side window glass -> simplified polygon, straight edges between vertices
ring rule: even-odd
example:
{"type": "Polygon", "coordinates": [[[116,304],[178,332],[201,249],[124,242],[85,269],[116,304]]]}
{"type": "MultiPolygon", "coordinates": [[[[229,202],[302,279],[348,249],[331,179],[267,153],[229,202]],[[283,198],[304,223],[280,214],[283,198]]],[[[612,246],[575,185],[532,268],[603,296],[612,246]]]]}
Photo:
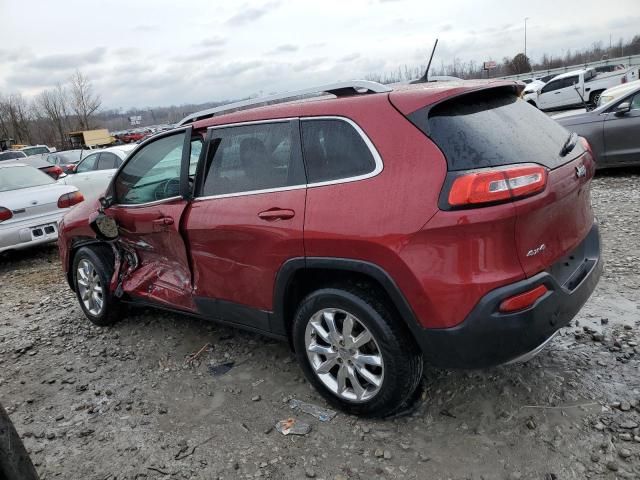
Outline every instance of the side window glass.
{"type": "Polygon", "coordinates": [[[128,205],[147,203],[178,196],[179,192],[180,167],[185,133],[180,133],[158,139],[147,145],[135,154],[120,171],[115,182],[115,198],[117,203],[128,205]]]}
{"type": "Polygon", "coordinates": [[[117,162],[117,156],[109,152],[105,152],[100,154],[97,165],[97,170],[103,170],[112,169],[116,168],[117,162]]]}
{"type": "Polygon", "coordinates": [[[189,167],[189,175],[192,179],[194,177],[196,172],[197,166],[201,152],[203,143],[200,138],[194,138],[191,142],[190,162],[189,167]]]}
{"type": "Polygon", "coordinates": [[[95,170],[96,166],[97,159],[99,154],[94,154],[85,158],[78,166],[76,172],[79,173],[83,173],[95,170]]]}
{"type": "Polygon", "coordinates": [[[631,110],[640,110],[640,93],[639,93],[635,95],[631,101],[631,110]]]}
{"type": "Polygon", "coordinates": [[[354,127],[346,121],[335,119],[301,120],[303,152],[309,183],[314,183],[365,175],[375,170],[376,166],[373,154],[362,137],[354,127]]]}
{"type": "Polygon", "coordinates": [[[211,160],[202,190],[202,196],[247,192],[305,184],[304,170],[298,154],[294,150],[293,133],[290,121],[259,124],[217,129],[213,142],[215,152],[211,160]]]}

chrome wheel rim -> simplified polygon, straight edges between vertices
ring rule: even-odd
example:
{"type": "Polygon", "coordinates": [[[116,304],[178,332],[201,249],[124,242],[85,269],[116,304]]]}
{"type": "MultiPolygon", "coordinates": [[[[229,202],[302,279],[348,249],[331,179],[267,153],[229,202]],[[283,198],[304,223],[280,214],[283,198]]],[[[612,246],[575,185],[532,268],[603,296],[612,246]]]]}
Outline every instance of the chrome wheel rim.
{"type": "Polygon", "coordinates": [[[84,259],[79,262],[76,274],[76,280],[80,297],[85,308],[91,315],[98,316],[102,311],[104,304],[104,291],[97,270],[89,260],[84,259]]]}
{"type": "Polygon", "coordinates": [[[369,329],[355,316],[344,310],[331,308],[318,311],[310,318],[305,331],[306,352],[311,366],[320,381],[334,394],[344,400],[354,403],[362,403],[370,400],[380,391],[384,378],[384,364],[380,348],[369,329]]]}

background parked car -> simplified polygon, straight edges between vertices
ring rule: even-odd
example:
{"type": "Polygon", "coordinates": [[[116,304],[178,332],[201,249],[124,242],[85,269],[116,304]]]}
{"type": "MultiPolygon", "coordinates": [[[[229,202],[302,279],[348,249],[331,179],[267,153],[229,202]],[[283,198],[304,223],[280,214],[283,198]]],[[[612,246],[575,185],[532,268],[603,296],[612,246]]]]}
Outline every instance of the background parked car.
{"type": "Polygon", "coordinates": [[[20,158],[8,163],[16,163],[25,164],[36,168],[45,173],[55,180],[57,180],[65,177],[66,175],[62,168],[56,165],[53,165],[47,161],[43,155],[34,155],[28,157],[20,158]]]}
{"type": "Polygon", "coordinates": [[[83,159],[69,172],[70,174],[65,180],[67,184],[74,185],[78,188],[87,199],[93,199],[98,197],[107,187],[111,179],[126,157],[137,145],[123,145],[104,149],[92,152],[83,159]]]}
{"type": "Polygon", "coordinates": [[[619,167],[631,165],[640,165],[640,114],[640,85],[636,85],[633,89],[620,97],[591,111],[570,115],[560,115],[552,117],[560,124],[586,138],[591,145],[596,157],[598,168],[613,167],[619,167]]]}
{"type": "Polygon", "coordinates": [[[0,161],[2,161],[18,159],[26,158],[27,156],[25,153],[19,150],[6,150],[8,151],[0,152],[0,161]]]}
{"type": "Polygon", "coordinates": [[[604,90],[622,83],[638,79],[638,68],[623,70],[600,74],[593,69],[579,70],[562,74],[555,77],[540,89],[534,99],[530,99],[529,103],[533,104],[542,110],[557,110],[583,106],[587,104],[591,106],[597,105],[599,97],[604,90]]]}
{"type": "Polygon", "coordinates": [[[92,152],[80,149],[76,149],[74,150],[70,150],[57,152],[46,155],[46,160],[50,163],[58,166],[67,173],[72,170],[75,165],[81,161],[81,159],[92,152]]]}
{"type": "Polygon", "coordinates": [[[28,156],[36,155],[41,154],[47,154],[51,152],[51,149],[45,145],[36,145],[34,146],[30,146],[22,148],[21,151],[25,153],[27,157],[28,156]]]}
{"type": "Polygon", "coordinates": [[[71,206],[83,201],[83,197],[76,187],[67,185],[62,182],[57,182],[37,169],[23,163],[6,162],[0,164],[0,252],[25,248],[57,240],[58,234],[58,222],[71,206]]]}

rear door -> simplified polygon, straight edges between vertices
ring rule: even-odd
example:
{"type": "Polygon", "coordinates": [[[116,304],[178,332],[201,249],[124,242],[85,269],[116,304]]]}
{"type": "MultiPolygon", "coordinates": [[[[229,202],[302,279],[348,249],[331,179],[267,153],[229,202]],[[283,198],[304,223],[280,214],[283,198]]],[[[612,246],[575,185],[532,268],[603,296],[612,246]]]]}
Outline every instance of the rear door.
{"type": "Polygon", "coordinates": [[[541,92],[538,97],[538,108],[543,109],[552,108],[559,104],[560,100],[560,95],[562,94],[561,89],[563,86],[563,79],[558,79],[560,80],[555,80],[548,83],[541,89],[541,92]]]}
{"type": "Polygon", "coordinates": [[[640,92],[623,100],[614,105],[610,110],[614,110],[620,103],[626,102],[630,102],[631,106],[631,110],[627,113],[623,114],[617,114],[611,111],[606,114],[606,118],[604,122],[604,153],[608,165],[622,165],[634,163],[640,163],[640,92]]]}
{"type": "Polygon", "coordinates": [[[200,313],[210,317],[219,317],[261,330],[270,330],[267,312],[271,311],[276,273],[288,258],[304,256],[303,236],[306,190],[306,180],[301,155],[297,120],[284,120],[209,129],[206,157],[198,172],[197,195],[188,213],[185,223],[194,275],[194,297],[200,313]]]}
{"type": "Polygon", "coordinates": [[[122,282],[124,292],[137,298],[189,311],[195,310],[192,294],[191,272],[185,243],[181,231],[184,212],[190,200],[190,190],[187,171],[183,166],[189,162],[190,154],[198,155],[203,142],[200,137],[191,138],[191,127],[158,137],[135,152],[118,173],[109,191],[114,203],[104,212],[118,222],[120,235],[118,240],[125,249],[135,253],[136,260],[131,272],[122,282]]]}

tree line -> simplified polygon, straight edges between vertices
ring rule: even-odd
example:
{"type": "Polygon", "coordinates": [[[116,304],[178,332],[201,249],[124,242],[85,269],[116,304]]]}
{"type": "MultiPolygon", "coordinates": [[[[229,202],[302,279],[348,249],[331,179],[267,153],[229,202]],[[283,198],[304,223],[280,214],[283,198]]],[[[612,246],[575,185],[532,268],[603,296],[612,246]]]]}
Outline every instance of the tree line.
{"type": "Polygon", "coordinates": [[[79,69],[64,83],[43,91],[30,100],[18,93],[0,97],[0,141],[4,141],[8,145],[9,141],[19,144],[36,144],[41,143],[62,148],[68,145],[66,135],[69,131],[78,130],[87,130],[96,126],[95,115],[102,103],[101,96],[95,92],[90,80],[79,69]]]}

